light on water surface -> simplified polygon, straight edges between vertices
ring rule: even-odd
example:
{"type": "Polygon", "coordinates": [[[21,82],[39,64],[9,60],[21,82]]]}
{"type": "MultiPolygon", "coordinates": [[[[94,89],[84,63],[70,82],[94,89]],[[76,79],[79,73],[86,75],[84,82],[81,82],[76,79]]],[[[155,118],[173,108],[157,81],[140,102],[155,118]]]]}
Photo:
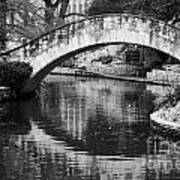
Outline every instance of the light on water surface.
{"type": "Polygon", "coordinates": [[[149,116],[153,109],[153,104],[154,96],[149,85],[120,81],[102,79],[80,78],[61,76],[49,76],[46,78],[47,86],[45,95],[42,95],[39,100],[33,100],[29,102],[19,102],[0,104],[0,176],[2,180],[69,180],[136,180],[154,179],[159,180],[172,179],[180,177],[180,153],[178,153],[178,142],[174,139],[168,138],[153,130],[149,116]],[[167,146],[164,145],[166,141],[167,146]]]}

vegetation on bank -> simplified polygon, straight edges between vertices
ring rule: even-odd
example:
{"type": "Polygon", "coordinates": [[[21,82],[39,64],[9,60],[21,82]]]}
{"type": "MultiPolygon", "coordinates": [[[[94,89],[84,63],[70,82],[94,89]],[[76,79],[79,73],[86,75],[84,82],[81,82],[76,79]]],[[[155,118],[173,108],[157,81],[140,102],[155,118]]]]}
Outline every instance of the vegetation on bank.
{"type": "Polygon", "coordinates": [[[134,14],[142,14],[147,15],[163,20],[167,22],[171,22],[173,24],[180,22],[180,1],[178,0],[93,0],[93,1],[90,8],[89,9],[89,14],[91,15],[107,13],[121,13],[125,11],[134,14]]]}
{"type": "Polygon", "coordinates": [[[20,93],[22,89],[26,82],[30,77],[33,69],[32,68],[29,63],[21,62],[13,61],[15,62],[0,62],[0,86],[10,87],[10,97],[13,98],[18,98],[20,97],[20,93]]]}
{"type": "Polygon", "coordinates": [[[0,50],[5,50],[8,42],[13,42],[18,44],[23,42],[27,42],[54,28],[64,23],[64,19],[69,2],[69,0],[37,0],[39,1],[31,0],[1,0],[0,3],[0,50]]]}
{"type": "Polygon", "coordinates": [[[170,93],[164,97],[159,101],[158,102],[156,98],[157,105],[154,112],[150,115],[151,119],[158,124],[164,128],[172,129],[173,131],[177,129],[179,132],[180,120],[180,85],[177,85],[174,90],[170,93]]]}
{"type": "Polygon", "coordinates": [[[180,85],[176,85],[173,89],[172,91],[168,91],[170,92],[163,97],[160,97],[156,99],[155,106],[155,110],[158,110],[164,107],[175,107],[180,100],[180,85]]]}

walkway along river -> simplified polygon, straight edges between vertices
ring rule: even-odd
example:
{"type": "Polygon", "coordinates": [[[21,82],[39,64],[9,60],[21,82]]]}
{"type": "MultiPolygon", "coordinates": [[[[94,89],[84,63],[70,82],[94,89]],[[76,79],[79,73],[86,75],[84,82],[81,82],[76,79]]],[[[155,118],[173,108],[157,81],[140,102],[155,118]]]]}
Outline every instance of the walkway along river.
{"type": "Polygon", "coordinates": [[[179,166],[180,154],[178,150],[178,142],[174,139],[167,138],[162,134],[160,135],[151,128],[151,124],[149,116],[153,109],[154,92],[150,90],[158,87],[130,82],[102,79],[94,79],[82,77],[58,76],[48,76],[46,79],[47,87],[39,100],[33,100],[30,102],[19,102],[0,104],[0,163],[0,174],[1,180],[58,180],[107,180],[124,179],[129,180],[144,179],[172,179],[180,177],[180,170],[179,166]]]}

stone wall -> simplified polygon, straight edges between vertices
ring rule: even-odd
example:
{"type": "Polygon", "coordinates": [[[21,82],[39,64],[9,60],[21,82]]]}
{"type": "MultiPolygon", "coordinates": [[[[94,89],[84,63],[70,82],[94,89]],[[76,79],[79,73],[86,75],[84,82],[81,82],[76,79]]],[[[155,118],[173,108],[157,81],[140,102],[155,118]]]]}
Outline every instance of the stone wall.
{"type": "MultiPolygon", "coordinates": [[[[95,66],[95,64],[90,66],[86,66],[86,70],[87,72],[91,72],[103,74],[107,75],[124,76],[138,76],[139,68],[138,66],[125,64],[117,65],[108,65],[110,66],[99,64],[101,65],[97,65],[97,62],[95,66]]],[[[63,74],[70,75],[74,75],[78,72],[76,71],[80,71],[79,69],[75,68],[61,67],[57,67],[52,71],[52,73],[63,74]]]]}
{"type": "Polygon", "coordinates": [[[160,82],[164,84],[180,84],[180,74],[179,72],[175,72],[166,70],[153,69],[152,71],[147,73],[147,79],[154,81],[156,81],[160,82]]]}
{"type": "Polygon", "coordinates": [[[56,67],[52,72],[52,73],[63,74],[71,75],[75,75],[75,74],[77,70],[78,69],[67,68],[69,67],[65,68],[67,67],[56,67]]]}
{"type": "Polygon", "coordinates": [[[138,70],[139,70],[138,66],[126,64],[121,64],[111,65],[113,64],[108,65],[104,65],[100,63],[99,64],[98,66],[97,63],[95,63],[90,66],[87,66],[87,71],[103,73],[104,74],[109,75],[126,76],[137,76],[138,74],[138,70]]]}
{"type": "Polygon", "coordinates": [[[133,51],[137,50],[137,47],[130,47],[127,45],[121,44],[123,45],[113,45],[96,49],[93,51],[88,51],[77,56],[76,57],[74,63],[75,61],[75,67],[80,68],[85,68],[87,71],[101,73],[108,75],[127,76],[138,76],[139,74],[139,70],[143,68],[140,66],[138,61],[133,61],[132,59],[129,63],[125,62],[127,61],[126,54],[129,49],[133,51]],[[107,63],[104,64],[102,59],[104,58],[104,60],[108,59],[108,55],[109,56],[111,60],[112,57],[112,62],[105,64],[107,63]]]}

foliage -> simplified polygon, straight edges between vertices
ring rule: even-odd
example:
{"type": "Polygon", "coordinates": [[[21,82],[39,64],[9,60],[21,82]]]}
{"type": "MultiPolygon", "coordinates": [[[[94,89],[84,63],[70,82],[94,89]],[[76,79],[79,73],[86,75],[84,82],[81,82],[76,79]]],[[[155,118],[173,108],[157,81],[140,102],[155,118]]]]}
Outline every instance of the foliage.
{"type": "Polygon", "coordinates": [[[108,13],[120,13],[125,11],[128,12],[138,14],[143,14],[150,15],[162,20],[166,21],[170,21],[175,24],[176,23],[180,21],[180,1],[178,0],[94,0],[89,10],[89,15],[108,13]]]}
{"type": "Polygon", "coordinates": [[[32,0],[2,0],[0,3],[0,35],[4,34],[3,35],[3,37],[0,36],[0,41],[4,43],[3,41],[8,41],[17,42],[19,43],[22,38],[27,40],[28,41],[33,39],[39,36],[43,33],[50,30],[63,23],[63,19],[69,2],[69,0],[56,0],[55,2],[51,0],[39,0],[39,3],[35,2],[37,1],[32,2],[32,0]],[[60,6],[60,3],[62,3],[62,6],[60,6]]]}
{"type": "Polygon", "coordinates": [[[44,27],[43,21],[44,23],[43,17],[39,15],[38,7],[36,6],[28,0],[25,1],[21,0],[6,0],[6,9],[3,11],[6,16],[6,23],[5,27],[0,27],[2,31],[6,31],[7,36],[7,40],[20,41],[18,40],[22,38],[20,37],[24,37],[29,40],[30,39],[32,39],[42,33],[44,28],[43,25],[44,27]]]}
{"type": "Polygon", "coordinates": [[[11,95],[14,97],[16,97],[20,95],[21,90],[25,83],[28,79],[30,76],[32,72],[32,67],[27,63],[23,62],[19,62],[15,61],[17,62],[1,62],[0,65],[0,86],[6,86],[11,88],[11,95]]]}
{"type": "Polygon", "coordinates": [[[176,85],[173,89],[172,91],[170,88],[169,93],[168,92],[165,96],[157,98],[155,102],[156,110],[160,109],[165,106],[168,107],[175,107],[176,105],[180,100],[180,85],[176,85]]]}
{"type": "Polygon", "coordinates": [[[3,12],[6,12],[6,0],[1,0],[0,3],[0,49],[5,49],[6,41],[6,30],[5,32],[6,28],[6,14],[3,12]]]}
{"type": "MultiPolygon", "coordinates": [[[[30,0],[23,1],[25,0],[7,0],[7,10],[11,20],[7,25],[7,31],[12,32],[9,34],[13,36],[16,35],[17,37],[24,37],[29,40],[34,38],[57,25],[60,20],[59,18],[54,16],[55,9],[53,5],[53,8],[47,7],[42,4],[41,6],[37,6],[34,2],[32,4],[30,0]],[[50,14],[52,14],[52,17],[46,17],[50,14]]],[[[12,40],[12,37],[8,38],[12,40]]]]}
{"type": "Polygon", "coordinates": [[[48,0],[43,0],[45,4],[45,11],[44,13],[45,21],[47,25],[48,30],[53,28],[55,24],[62,19],[64,18],[69,2],[69,0],[54,0],[56,1],[48,0]],[[57,11],[59,6],[60,2],[61,3],[61,7],[59,11],[58,10],[58,15],[55,16],[56,9],[57,11]],[[57,22],[55,23],[53,22],[57,22]]]}

